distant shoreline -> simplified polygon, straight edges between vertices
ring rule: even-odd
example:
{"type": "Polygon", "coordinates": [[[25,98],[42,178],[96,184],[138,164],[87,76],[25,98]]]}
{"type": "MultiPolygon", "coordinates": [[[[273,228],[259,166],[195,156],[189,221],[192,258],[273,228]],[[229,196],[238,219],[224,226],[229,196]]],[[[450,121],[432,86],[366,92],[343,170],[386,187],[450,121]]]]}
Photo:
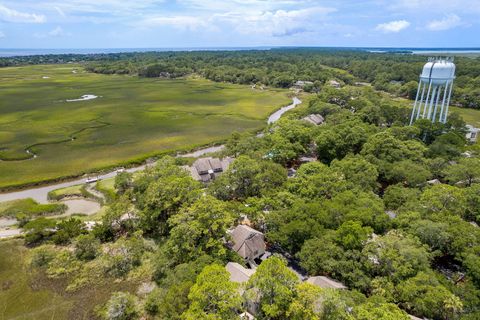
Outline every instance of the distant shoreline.
{"type": "Polygon", "coordinates": [[[34,49],[0,48],[0,58],[8,58],[22,56],[55,55],[77,54],[81,55],[90,54],[104,54],[144,52],[181,52],[204,51],[235,51],[256,50],[263,51],[283,49],[307,49],[330,50],[342,50],[365,51],[375,53],[404,53],[419,54],[442,53],[469,54],[467,53],[480,53],[480,48],[471,47],[453,48],[446,48],[440,47],[436,48],[392,47],[305,47],[265,46],[263,47],[194,47],[190,48],[186,47],[182,48],[75,48],[53,49],[34,49]]]}

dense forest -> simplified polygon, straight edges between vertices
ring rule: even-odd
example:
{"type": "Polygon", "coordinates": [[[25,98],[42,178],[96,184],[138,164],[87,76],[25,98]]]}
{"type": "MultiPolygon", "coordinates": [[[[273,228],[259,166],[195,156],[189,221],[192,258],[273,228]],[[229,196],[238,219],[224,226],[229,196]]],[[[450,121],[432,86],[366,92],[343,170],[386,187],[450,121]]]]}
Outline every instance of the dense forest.
{"type": "MultiPolygon", "coordinates": [[[[416,94],[418,77],[426,60],[425,56],[414,55],[406,53],[371,53],[364,50],[305,49],[283,49],[240,51],[157,52],[83,55],[57,55],[4,58],[0,59],[0,67],[25,64],[80,62],[86,62],[88,71],[107,74],[131,74],[149,77],[179,77],[194,73],[214,81],[244,84],[257,84],[286,88],[290,87],[298,80],[315,82],[305,87],[306,91],[319,91],[327,80],[336,79],[342,83],[351,84],[358,81],[365,81],[373,84],[375,88],[389,93],[414,99],[416,94]]],[[[480,58],[457,57],[455,62],[457,66],[457,75],[453,95],[453,104],[469,108],[480,108],[480,58]]]]}
{"type": "MultiPolygon", "coordinates": [[[[480,317],[480,149],[465,142],[465,123],[453,114],[446,125],[419,119],[413,126],[407,126],[408,110],[395,104],[388,94],[376,91],[372,88],[347,86],[341,89],[325,87],[305,106],[266,128],[262,136],[234,133],[220,156],[236,157],[227,171],[207,186],[197,182],[181,167],[183,160],[166,157],[140,174],[120,173],[114,182],[117,192],[102,221],[90,230],[77,218],[57,222],[43,218],[25,222],[26,244],[32,247],[30,267],[53,279],[63,279],[67,290],[74,291],[104,281],[115,282],[140,278],[155,282],[145,295],[126,290],[114,293],[109,301],[95,309],[95,316],[107,319],[234,319],[245,310],[248,303],[258,304],[257,319],[362,319],[409,319],[408,314],[431,319],[455,319],[472,320],[480,317]],[[227,262],[246,263],[224,244],[230,240],[226,231],[247,219],[253,228],[265,233],[268,244],[274,254],[259,265],[255,274],[245,284],[230,282],[225,266],[227,262]],[[294,263],[309,276],[328,276],[345,284],[349,290],[323,289],[300,280],[289,267],[294,263]],[[324,125],[316,126],[300,119],[310,114],[321,114],[325,119],[324,125]],[[319,159],[301,164],[301,156],[319,159]]],[[[303,72],[286,59],[266,73],[276,72],[289,63],[298,73],[284,73],[295,78],[303,72]]],[[[395,63],[409,65],[401,59],[412,59],[399,56],[395,63]]],[[[207,57],[227,55],[226,53],[205,53],[207,57]]],[[[239,53],[246,60],[250,53],[239,53]]]]}

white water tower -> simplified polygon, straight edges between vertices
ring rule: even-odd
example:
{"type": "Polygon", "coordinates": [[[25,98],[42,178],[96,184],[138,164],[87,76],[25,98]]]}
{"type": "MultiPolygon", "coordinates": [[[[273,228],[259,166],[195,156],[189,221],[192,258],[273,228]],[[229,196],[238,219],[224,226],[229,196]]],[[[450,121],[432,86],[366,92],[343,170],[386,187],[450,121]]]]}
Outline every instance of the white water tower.
{"type": "Polygon", "coordinates": [[[430,58],[423,68],[420,79],[415,102],[411,115],[410,126],[416,119],[428,119],[434,122],[446,123],[447,119],[450,100],[452,92],[453,84],[455,77],[455,65],[452,58],[430,58]]]}

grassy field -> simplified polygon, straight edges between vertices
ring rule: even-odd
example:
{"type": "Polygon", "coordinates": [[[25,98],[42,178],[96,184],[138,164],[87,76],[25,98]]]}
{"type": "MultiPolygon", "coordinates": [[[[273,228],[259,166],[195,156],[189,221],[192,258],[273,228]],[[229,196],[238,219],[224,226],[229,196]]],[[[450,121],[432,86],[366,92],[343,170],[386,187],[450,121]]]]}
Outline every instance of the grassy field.
{"type": "Polygon", "coordinates": [[[37,154],[38,158],[20,161],[0,161],[0,188],[33,183],[60,177],[77,175],[99,168],[107,167],[144,158],[164,151],[188,148],[225,139],[232,131],[255,130],[265,126],[265,119],[276,109],[290,102],[284,90],[253,90],[249,87],[216,83],[200,79],[164,80],[115,75],[102,75],[87,73],[78,65],[49,65],[8,68],[0,68],[0,160],[26,159],[32,157],[24,151],[28,149],[37,154]],[[66,99],[76,99],[87,94],[97,95],[98,99],[67,103],[66,99]]]}
{"type": "Polygon", "coordinates": [[[458,107],[454,107],[450,106],[450,112],[454,112],[459,114],[463,118],[466,123],[477,127],[480,127],[480,110],[474,109],[462,108],[458,107]]]}

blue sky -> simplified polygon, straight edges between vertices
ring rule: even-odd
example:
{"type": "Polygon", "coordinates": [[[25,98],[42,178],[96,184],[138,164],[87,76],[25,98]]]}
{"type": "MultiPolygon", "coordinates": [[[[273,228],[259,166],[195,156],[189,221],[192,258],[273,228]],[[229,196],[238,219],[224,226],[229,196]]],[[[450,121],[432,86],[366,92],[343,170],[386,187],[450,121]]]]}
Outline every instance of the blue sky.
{"type": "Polygon", "coordinates": [[[337,1],[303,0],[136,0],[0,0],[0,48],[144,48],[209,47],[276,46],[370,46],[393,47],[480,47],[480,0],[371,0],[367,1],[341,0],[337,1]]]}

